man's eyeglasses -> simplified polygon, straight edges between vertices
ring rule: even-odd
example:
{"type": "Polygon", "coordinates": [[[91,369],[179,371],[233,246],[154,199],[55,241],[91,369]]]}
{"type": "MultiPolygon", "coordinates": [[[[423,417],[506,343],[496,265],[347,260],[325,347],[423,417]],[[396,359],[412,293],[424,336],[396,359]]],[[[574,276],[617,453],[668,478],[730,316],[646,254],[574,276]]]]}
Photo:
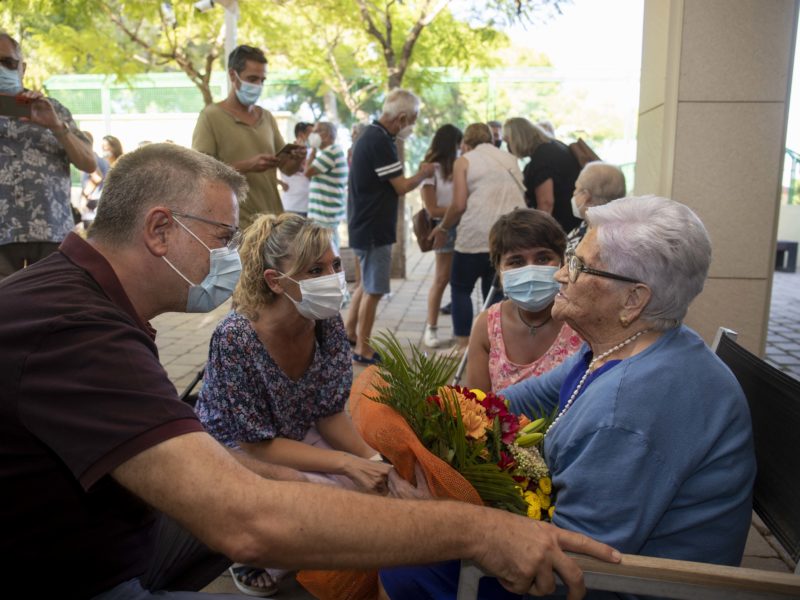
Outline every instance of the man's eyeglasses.
{"type": "Polygon", "coordinates": [[[216,221],[193,215],[172,210],[172,215],[194,220],[225,229],[230,232],[230,238],[226,245],[227,248],[231,250],[237,250],[241,243],[242,234],[239,228],[236,226],[216,221]]]}
{"type": "Polygon", "coordinates": [[[12,57],[0,57],[0,64],[10,70],[15,71],[19,68],[20,60],[12,57]]]}
{"type": "Polygon", "coordinates": [[[580,273],[585,273],[593,275],[632,283],[642,283],[635,279],[620,275],[588,267],[582,261],[574,252],[566,252],[565,259],[568,271],[568,275],[570,282],[575,283],[580,273]]]}

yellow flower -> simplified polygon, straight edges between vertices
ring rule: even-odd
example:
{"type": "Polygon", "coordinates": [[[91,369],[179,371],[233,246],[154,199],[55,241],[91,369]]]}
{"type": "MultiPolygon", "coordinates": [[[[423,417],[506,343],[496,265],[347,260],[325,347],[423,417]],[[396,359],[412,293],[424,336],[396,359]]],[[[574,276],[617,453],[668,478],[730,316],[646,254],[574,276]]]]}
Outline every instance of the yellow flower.
{"type": "Polygon", "coordinates": [[[539,479],[538,486],[544,493],[548,495],[552,493],[552,480],[548,477],[543,477],[539,479]]]}
{"type": "Polygon", "coordinates": [[[541,519],[541,508],[542,508],[540,499],[537,494],[530,492],[526,492],[525,496],[525,500],[528,505],[527,512],[527,516],[534,519],[539,520],[541,519]]]}
{"type": "Polygon", "coordinates": [[[555,512],[555,505],[551,505],[549,509],[548,510],[548,515],[551,520],[552,520],[553,517],[555,512]]]}
{"type": "Polygon", "coordinates": [[[544,493],[541,489],[536,489],[536,493],[539,498],[541,505],[542,509],[549,509],[551,502],[550,495],[544,493]]]}
{"type": "Polygon", "coordinates": [[[470,390],[476,397],[478,401],[482,401],[486,396],[485,392],[477,388],[474,388],[470,390]]]}

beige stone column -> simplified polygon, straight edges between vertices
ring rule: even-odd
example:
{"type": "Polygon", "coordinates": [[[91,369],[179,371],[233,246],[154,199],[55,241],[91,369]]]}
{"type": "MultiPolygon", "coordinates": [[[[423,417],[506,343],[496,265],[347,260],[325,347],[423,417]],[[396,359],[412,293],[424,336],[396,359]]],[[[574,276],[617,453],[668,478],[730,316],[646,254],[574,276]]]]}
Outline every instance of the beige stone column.
{"type": "Polygon", "coordinates": [[[779,194],[785,142],[789,92],[799,1],[791,0],[646,0],[645,9],[635,193],[665,195],[686,204],[696,211],[708,229],[713,243],[713,262],[704,292],[693,303],[686,321],[710,343],[719,325],[738,330],[741,344],[763,356],[766,338],[779,206],[779,194]]]}

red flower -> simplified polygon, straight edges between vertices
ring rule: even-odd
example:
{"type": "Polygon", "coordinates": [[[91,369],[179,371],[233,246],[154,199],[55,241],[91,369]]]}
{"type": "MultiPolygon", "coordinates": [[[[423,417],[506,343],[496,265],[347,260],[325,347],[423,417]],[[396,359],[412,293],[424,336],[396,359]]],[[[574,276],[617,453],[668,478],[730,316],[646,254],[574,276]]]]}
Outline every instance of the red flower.
{"type": "Polygon", "coordinates": [[[500,459],[497,464],[501,470],[511,470],[516,464],[513,456],[508,453],[502,450],[500,454],[500,459]]]}

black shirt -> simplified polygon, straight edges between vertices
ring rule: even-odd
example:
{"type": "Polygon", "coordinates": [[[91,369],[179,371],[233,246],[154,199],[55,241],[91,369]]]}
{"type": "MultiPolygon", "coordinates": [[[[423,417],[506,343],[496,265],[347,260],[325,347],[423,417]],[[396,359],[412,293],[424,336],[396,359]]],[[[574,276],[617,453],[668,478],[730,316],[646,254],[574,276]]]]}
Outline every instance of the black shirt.
{"type": "Polygon", "coordinates": [[[367,127],[357,141],[353,151],[350,169],[348,203],[348,220],[349,242],[351,247],[363,250],[394,243],[396,239],[398,196],[389,180],[403,175],[403,164],[399,161],[394,137],[376,120],[367,127]]]}
{"type": "Polygon", "coordinates": [[[535,188],[549,179],[553,180],[554,205],[553,210],[553,216],[559,223],[564,231],[569,232],[582,222],[572,214],[571,201],[574,190],[575,182],[580,172],[580,166],[566,145],[559,141],[553,140],[537,147],[524,171],[524,181],[528,206],[536,208],[535,188]]]}

